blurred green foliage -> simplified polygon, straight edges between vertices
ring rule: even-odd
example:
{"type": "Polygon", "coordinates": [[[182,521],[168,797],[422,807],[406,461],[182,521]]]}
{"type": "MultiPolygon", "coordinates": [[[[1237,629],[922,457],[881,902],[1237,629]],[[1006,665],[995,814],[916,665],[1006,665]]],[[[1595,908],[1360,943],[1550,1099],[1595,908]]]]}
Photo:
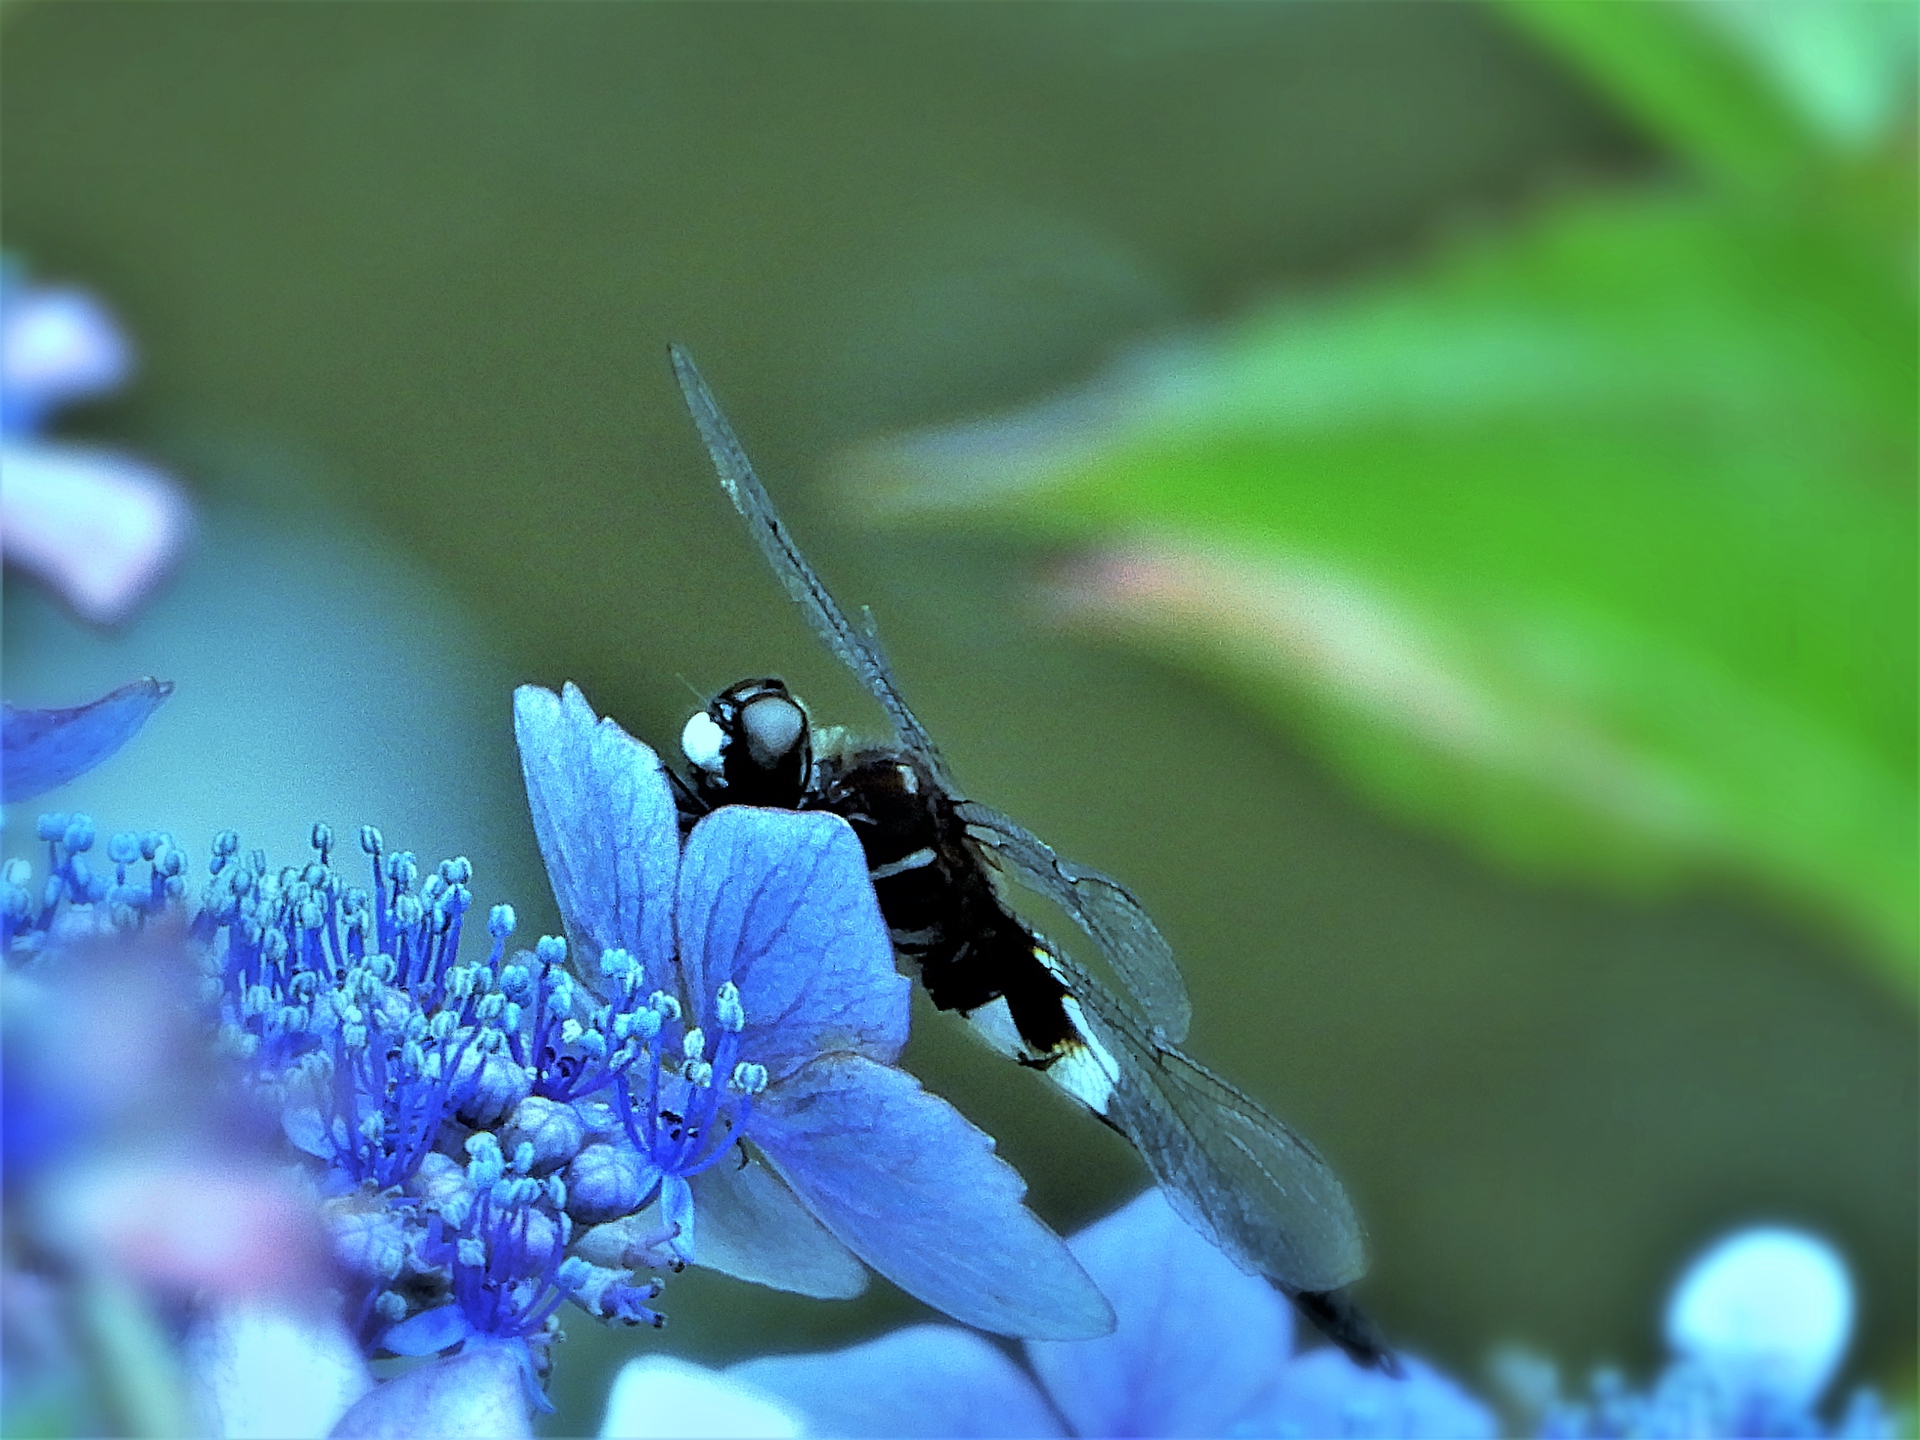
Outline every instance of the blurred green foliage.
{"type": "Polygon", "coordinates": [[[1916,993],[1916,315],[1911,71],[1915,9],[1902,5],[1770,6],[1758,22],[1708,7],[1550,4],[1507,8],[1584,68],[1684,163],[1658,181],[1577,196],[1500,228],[1453,238],[1423,263],[1321,296],[1294,296],[1217,334],[1137,356],[1089,387],[1026,413],[865,446],[845,466],[848,484],[896,509],[967,509],[1099,548],[1061,598],[1222,678],[1306,733],[1375,796],[1512,864],[1642,886],[1707,874],[1752,880],[1844,923],[1905,994],[1916,993]]]}

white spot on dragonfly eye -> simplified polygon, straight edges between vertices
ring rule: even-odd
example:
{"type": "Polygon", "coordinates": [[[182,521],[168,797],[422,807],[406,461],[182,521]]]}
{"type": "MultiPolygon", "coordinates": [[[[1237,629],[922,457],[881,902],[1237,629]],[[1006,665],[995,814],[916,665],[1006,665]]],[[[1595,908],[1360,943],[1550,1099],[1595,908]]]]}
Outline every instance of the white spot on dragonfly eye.
{"type": "Polygon", "coordinates": [[[685,725],[681,738],[681,749],[688,762],[703,772],[717,775],[722,765],[722,752],[726,738],[723,730],[705,711],[695,712],[685,725]]]}
{"type": "Polygon", "coordinates": [[[932,864],[936,858],[935,852],[929,847],[923,847],[899,859],[870,869],[870,879],[875,882],[932,864]]]}

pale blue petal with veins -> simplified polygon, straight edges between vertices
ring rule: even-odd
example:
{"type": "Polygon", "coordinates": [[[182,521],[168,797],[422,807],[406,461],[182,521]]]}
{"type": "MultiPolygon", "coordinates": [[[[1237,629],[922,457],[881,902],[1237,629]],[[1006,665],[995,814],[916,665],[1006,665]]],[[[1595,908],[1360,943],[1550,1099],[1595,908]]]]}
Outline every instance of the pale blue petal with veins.
{"type": "Polygon", "coordinates": [[[733,1367],[728,1376],[793,1406],[816,1435],[959,1437],[1026,1435],[1101,1437],[1249,1436],[1444,1437],[1474,1440],[1496,1433],[1492,1412],[1417,1359],[1405,1359],[1404,1379],[1361,1369],[1330,1347],[1295,1355],[1290,1307],[1266,1282],[1244,1273],[1183,1223],[1154,1190],[1073,1238],[1073,1253],[1113,1300],[1118,1322],[1111,1335],[1072,1342],[1027,1342],[1028,1373],[971,1333],[947,1327],[921,1327],[836,1353],[755,1360],[733,1367]]]}

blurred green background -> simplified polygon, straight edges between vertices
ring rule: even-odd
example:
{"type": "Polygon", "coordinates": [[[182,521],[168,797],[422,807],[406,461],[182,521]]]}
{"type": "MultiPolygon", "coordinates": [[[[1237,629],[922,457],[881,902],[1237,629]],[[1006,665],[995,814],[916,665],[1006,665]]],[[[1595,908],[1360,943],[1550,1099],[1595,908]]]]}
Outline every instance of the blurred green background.
{"type": "MultiPolygon", "coordinates": [[[[1234,5],[226,6],[93,3],[3,11],[4,243],[47,277],[89,284],[114,304],[145,353],[136,388],[69,426],[164,460],[202,505],[197,551],[147,614],[117,635],[88,633],[9,575],[4,616],[8,698],[68,704],[146,670],[183,682],[141,743],[60,800],[114,825],[172,824],[198,853],[223,823],[288,854],[314,819],[380,822],[393,842],[474,856],[480,900],[512,899],[532,933],[556,924],[517,793],[506,689],[565,680],[664,748],[702,695],[748,673],[782,673],[827,721],[880,719],[812,639],[743,537],[686,425],[662,355],[669,337],[698,355],[808,552],[845,603],[872,606],[907,690],[971,791],[1139,890],[1180,953],[1195,999],[1194,1049],[1311,1135],[1354,1189],[1377,1253],[1362,1295],[1403,1343],[1476,1379],[1493,1344],[1526,1341],[1569,1364],[1654,1362],[1663,1289],[1686,1255],[1727,1226],[1762,1217],[1811,1224],[1846,1248],[1862,1286],[1854,1375],[1910,1390],[1915,1346],[1914,598],[1911,6],[1744,7],[1707,22],[1676,6],[1234,5]],[[1417,680],[1466,699],[1484,744],[1420,722],[1417,680]]],[[[663,1336],[603,1333],[576,1316],[556,1374],[554,1434],[593,1429],[610,1367],[642,1347],[716,1360],[873,1334],[914,1310],[888,1288],[835,1307],[689,1273],[671,1284],[663,1336]]],[[[910,1060],[1001,1142],[1052,1223],[1070,1230],[1133,1192],[1142,1172],[1115,1138],[927,1013],[910,1060]]]]}

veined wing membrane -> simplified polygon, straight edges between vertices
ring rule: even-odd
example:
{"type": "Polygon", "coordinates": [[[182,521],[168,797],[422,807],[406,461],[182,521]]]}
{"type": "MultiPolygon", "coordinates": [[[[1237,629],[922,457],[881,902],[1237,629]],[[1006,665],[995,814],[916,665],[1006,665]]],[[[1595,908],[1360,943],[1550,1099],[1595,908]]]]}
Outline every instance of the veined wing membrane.
{"type": "Polygon", "coordinates": [[[669,345],[670,358],[687,405],[725,489],[768,562],[829,648],[848,666],[886,712],[902,745],[950,789],[946,768],[933,741],[901,695],[871,627],[855,627],[793,543],[735,434],[690,356],[679,345],[669,345]]]}
{"type": "Polygon", "coordinates": [[[1133,894],[1118,881],[1064,859],[1037,837],[1002,814],[976,802],[962,801],[956,807],[972,838],[1003,860],[1022,883],[1060,906],[1100,946],[1125,986],[1139,1003],[1149,1023],[1158,1028],[1166,1042],[1176,1044],[1185,1039],[1191,1020],[1191,1003],[1170,947],[1133,894]]]}
{"type": "Polygon", "coordinates": [[[1326,1292],[1357,1281],[1366,1270],[1364,1239],[1352,1205],[1332,1170],[1311,1145],[1243,1093],[1178,1051],[1154,1042],[1136,1017],[1074,962],[1056,952],[1052,957],[1094,1031],[1118,1064],[1119,1076],[1105,1114],[1141,1152],[1178,1213],[1240,1265],[1297,1292],[1326,1292]]]}

